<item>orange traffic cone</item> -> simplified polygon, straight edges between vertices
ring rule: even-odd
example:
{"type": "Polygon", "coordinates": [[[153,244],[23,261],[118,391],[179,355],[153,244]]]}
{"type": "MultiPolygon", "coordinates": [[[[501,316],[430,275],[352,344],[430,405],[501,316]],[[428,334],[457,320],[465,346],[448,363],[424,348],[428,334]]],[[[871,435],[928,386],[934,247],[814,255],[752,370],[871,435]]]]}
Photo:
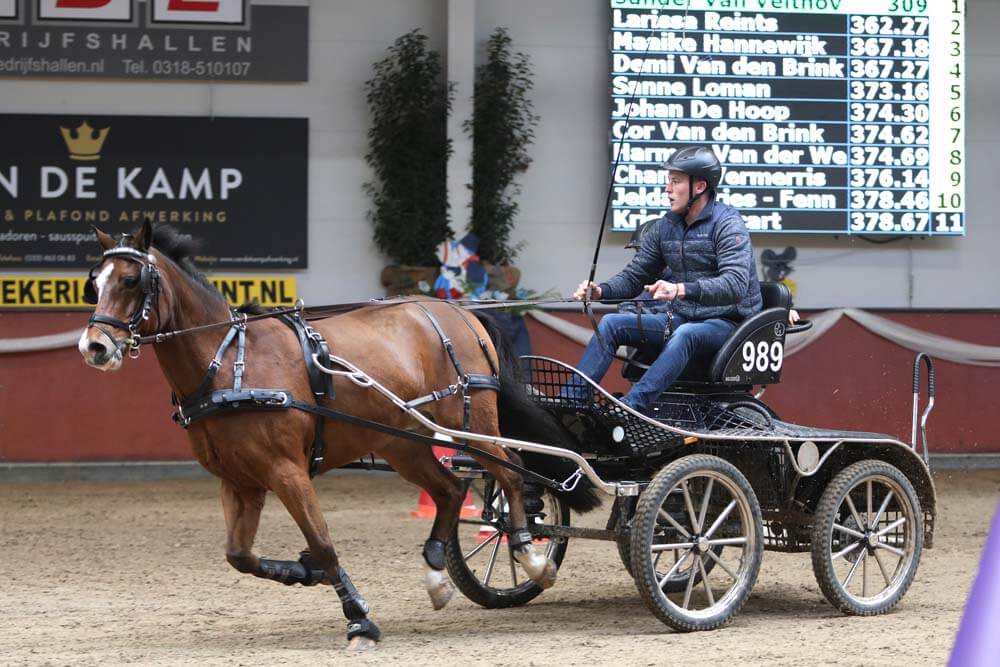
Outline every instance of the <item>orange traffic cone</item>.
{"type": "MultiPolygon", "coordinates": [[[[421,489],[417,508],[409,513],[411,518],[434,518],[436,514],[436,506],[432,498],[425,490],[421,489]]],[[[467,492],[460,514],[461,518],[473,518],[479,516],[480,510],[472,500],[471,493],[467,492]]],[[[443,456],[451,456],[455,453],[454,449],[436,446],[432,448],[435,457],[440,460],[443,456]]],[[[450,437],[435,433],[435,438],[451,442],[450,437]]]]}

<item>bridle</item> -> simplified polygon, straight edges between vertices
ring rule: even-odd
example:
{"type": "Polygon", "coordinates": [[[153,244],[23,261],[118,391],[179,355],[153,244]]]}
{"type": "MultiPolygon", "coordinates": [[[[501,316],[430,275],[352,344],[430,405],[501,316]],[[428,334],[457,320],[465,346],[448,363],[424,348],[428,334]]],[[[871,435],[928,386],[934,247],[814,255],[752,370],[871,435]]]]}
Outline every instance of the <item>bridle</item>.
{"type": "MultiPolygon", "coordinates": [[[[119,356],[126,348],[131,359],[139,356],[140,337],[138,329],[144,321],[149,320],[151,314],[155,312],[157,317],[157,325],[159,325],[159,309],[160,277],[154,255],[128,246],[121,245],[104,251],[101,260],[90,269],[88,281],[84,289],[84,300],[88,303],[97,305],[98,298],[95,281],[98,268],[109,258],[120,258],[141,265],[139,283],[143,295],[141,304],[132,314],[127,322],[94,312],[90,317],[87,326],[95,328],[111,341],[119,356]],[[130,336],[122,342],[115,339],[101,324],[127,331],[130,336]]],[[[124,243],[128,237],[123,236],[120,243],[124,243]]]]}

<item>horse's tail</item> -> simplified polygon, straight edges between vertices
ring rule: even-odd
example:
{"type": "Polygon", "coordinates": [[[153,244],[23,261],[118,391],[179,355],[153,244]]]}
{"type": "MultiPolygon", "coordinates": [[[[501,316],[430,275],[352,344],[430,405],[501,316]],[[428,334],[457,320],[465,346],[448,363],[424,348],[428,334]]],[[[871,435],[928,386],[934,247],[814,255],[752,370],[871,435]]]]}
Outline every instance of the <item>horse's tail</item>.
{"type": "MultiPolygon", "coordinates": [[[[574,438],[552,415],[532,401],[527,392],[520,363],[514,351],[508,336],[502,331],[494,318],[481,311],[473,311],[488,332],[499,357],[500,389],[498,398],[499,426],[501,434],[506,437],[571,449],[577,446],[574,438]]],[[[552,479],[564,480],[576,470],[575,464],[565,458],[523,451],[518,452],[526,468],[552,479]]],[[[600,500],[591,482],[584,477],[572,492],[557,492],[573,510],[581,513],[589,511],[600,505],[600,500]]]]}

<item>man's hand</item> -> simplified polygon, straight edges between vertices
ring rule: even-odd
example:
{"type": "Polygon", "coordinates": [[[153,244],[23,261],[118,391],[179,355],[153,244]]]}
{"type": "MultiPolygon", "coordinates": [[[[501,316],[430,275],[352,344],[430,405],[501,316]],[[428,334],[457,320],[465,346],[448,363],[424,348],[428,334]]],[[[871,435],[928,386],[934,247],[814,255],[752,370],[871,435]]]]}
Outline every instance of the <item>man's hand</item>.
{"type": "Polygon", "coordinates": [[[577,300],[584,300],[589,285],[591,289],[590,300],[599,300],[602,296],[602,290],[597,284],[584,280],[578,287],[572,296],[577,300]]]}
{"type": "Polygon", "coordinates": [[[789,312],[788,321],[789,325],[794,325],[800,320],[800,316],[798,312],[794,309],[790,309],[789,312]]]}
{"type": "Polygon", "coordinates": [[[683,284],[679,283],[673,283],[663,280],[658,280],[652,284],[645,286],[645,290],[650,293],[654,300],[666,300],[670,301],[683,298],[685,294],[683,284]]]}

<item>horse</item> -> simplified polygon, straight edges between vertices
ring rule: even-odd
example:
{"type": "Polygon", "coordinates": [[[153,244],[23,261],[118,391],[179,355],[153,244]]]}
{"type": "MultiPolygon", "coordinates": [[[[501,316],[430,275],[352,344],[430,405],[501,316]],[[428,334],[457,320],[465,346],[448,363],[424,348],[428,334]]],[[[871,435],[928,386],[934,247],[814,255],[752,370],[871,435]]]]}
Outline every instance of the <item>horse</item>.
{"type": "MultiPolygon", "coordinates": [[[[435,609],[443,608],[455,590],[445,574],[444,546],[456,527],[466,487],[424,444],[352,423],[323,419],[304,410],[222,410],[193,421],[181,415],[196,460],[219,480],[226,527],[226,561],[238,571],[289,585],[333,585],[348,623],[348,648],[360,650],[372,647],[382,638],[368,605],[341,565],[311,480],[310,467],[317,435],[329,445],[312,473],[321,474],[374,453],[382,458],[404,479],[428,491],[437,512],[423,551],[427,589],[435,609]],[[267,491],[277,496],[303,533],[307,547],[297,562],[259,558],[252,549],[267,491]]],[[[103,255],[91,271],[87,289],[96,308],[77,345],[88,366],[114,372],[139,351],[138,338],[172,331],[189,334],[159,336],[153,350],[178,406],[199,393],[235,387],[280,387],[298,398],[314,399],[299,336],[278,318],[246,319],[247,307],[235,312],[193,264],[194,243],[170,227],[145,225],[117,239],[95,227],[103,255]],[[235,349],[230,343],[239,330],[240,343],[235,349]]],[[[425,397],[456,383],[456,367],[470,376],[497,376],[499,387],[462,391],[423,404],[420,411],[440,426],[488,435],[503,435],[568,447],[571,440],[550,415],[530,401],[508,342],[489,320],[442,301],[425,299],[363,306],[310,323],[330,349],[405,400],[425,397]]],[[[507,537],[514,556],[534,582],[546,589],[555,582],[556,565],[534,550],[526,525],[522,476],[497,461],[519,462],[516,454],[498,445],[478,442],[476,446],[494,458],[472,454],[502,488],[509,502],[512,529],[507,537]]],[[[315,400],[349,414],[395,428],[427,433],[412,417],[363,384],[342,373],[332,378],[332,392],[315,400]]],[[[584,484],[564,495],[571,508],[585,512],[598,504],[593,488],[584,484]]],[[[543,461],[566,467],[566,462],[540,455],[530,466],[540,473],[543,461]]]]}

